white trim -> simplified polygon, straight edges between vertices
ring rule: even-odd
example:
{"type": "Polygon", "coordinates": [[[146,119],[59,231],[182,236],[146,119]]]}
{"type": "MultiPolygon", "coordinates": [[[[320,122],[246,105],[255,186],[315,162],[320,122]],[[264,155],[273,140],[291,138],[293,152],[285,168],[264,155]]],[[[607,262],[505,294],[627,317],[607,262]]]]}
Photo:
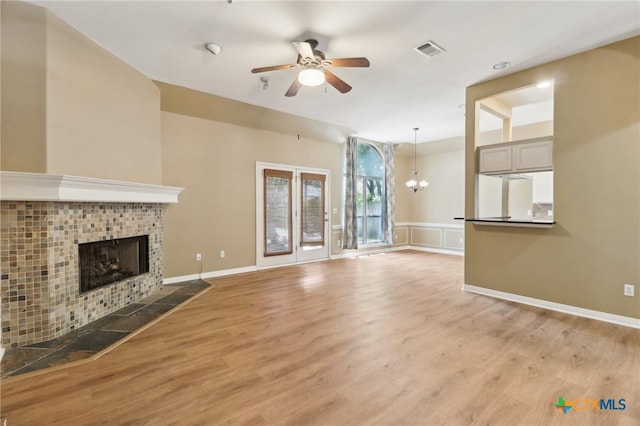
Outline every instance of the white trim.
{"type": "Polygon", "coordinates": [[[0,200],[39,201],[98,202],[133,202],[156,203],[177,203],[179,194],[183,191],[183,188],[149,184],[109,180],[76,176],[0,171],[0,200]]]}
{"type": "Polygon", "coordinates": [[[163,285],[179,283],[183,282],[196,280],[201,279],[201,278],[200,274],[190,274],[192,275],[187,275],[168,278],[163,278],[163,285]]]}
{"type": "Polygon", "coordinates": [[[463,284],[462,290],[483,295],[506,300],[550,310],[587,318],[629,327],[633,328],[640,329],[640,319],[577,307],[519,295],[475,286],[467,284],[463,284]]]}
{"type": "Polygon", "coordinates": [[[320,258],[316,259],[306,260],[297,261],[292,263],[288,263],[269,265],[261,267],[256,267],[255,271],[258,271],[272,269],[289,266],[293,266],[305,264],[321,262],[331,260],[329,259],[331,258],[328,257],[324,258],[320,258]]]}
{"type": "Polygon", "coordinates": [[[348,250],[338,254],[332,254],[330,259],[335,259],[350,258],[364,256],[372,254],[377,254],[395,251],[405,250],[414,248],[408,245],[398,246],[385,245],[385,248],[367,250],[365,249],[348,250]]]}
{"type": "Polygon", "coordinates": [[[189,281],[232,275],[249,272],[253,272],[259,269],[255,266],[248,266],[250,267],[245,267],[222,270],[216,271],[212,271],[199,274],[195,274],[173,277],[163,279],[163,285],[179,283],[189,281]]]}
{"type": "Polygon", "coordinates": [[[256,190],[255,194],[256,202],[256,265],[258,269],[269,268],[273,266],[289,265],[329,259],[332,248],[332,237],[331,208],[331,171],[327,169],[256,161],[256,190]],[[264,256],[263,250],[264,244],[264,218],[263,214],[264,204],[264,193],[263,189],[264,179],[263,170],[272,169],[290,171],[293,175],[292,190],[293,215],[292,226],[293,237],[292,241],[294,250],[291,254],[272,256],[264,256]],[[325,185],[325,245],[321,249],[305,251],[300,245],[300,225],[301,217],[299,213],[301,201],[300,197],[301,173],[325,174],[325,185]]]}
{"type": "Polygon", "coordinates": [[[245,267],[229,269],[216,271],[212,271],[201,274],[201,279],[213,278],[244,273],[257,271],[259,269],[255,266],[248,266],[250,267],[245,267]]]}
{"type": "Polygon", "coordinates": [[[199,274],[193,274],[167,278],[163,278],[163,285],[179,283],[183,282],[231,275],[281,267],[298,265],[305,263],[311,263],[337,259],[358,257],[389,252],[413,249],[414,250],[462,256],[465,253],[454,251],[431,249],[407,245],[401,246],[388,246],[384,248],[372,250],[350,250],[344,253],[332,255],[328,258],[309,261],[270,266],[264,267],[252,266],[223,270],[206,272],[199,274]]]}
{"type": "Polygon", "coordinates": [[[434,248],[439,247],[444,247],[443,240],[443,228],[435,228],[433,227],[429,228],[415,227],[411,226],[410,229],[410,234],[409,241],[411,244],[423,247],[430,247],[434,248]],[[414,231],[437,231],[439,239],[438,244],[419,244],[414,242],[414,231]]]}
{"type": "Polygon", "coordinates": [[[420,246],[410,245],[409,245],[405,248],[421,251],[437,253],[442,254],[455,255],[460,256],[464,256],[464,252],[462,249],[458,250],[452,250],[432,248],[420,246]]]}
{"type": "Polygon", "coordinates": [[[453,224],[433,223],[411,222],[396,222],[394,226],[399,227],[401,226],[404,227],[408,226],[413,227],[423,227],[436,228],[459,229],[464,229],[464,225],[460,224],[453,224]]]}
{"type": "MultiPolygon", "coordinates": [[[[443,245],[445,249],[458,250],[464,250],[464,230],[462,229],[444,229],[444,233],[443,237],[444,239],[444,243],[443,245]],[[462,247],[453,245],[447,245],[448,238],[451,233],[462,233],[462,242],[457,243],[462,245],[462,247]]],[[[458,239],[460,239],[459,234],[458,235],[458,239]]]]}

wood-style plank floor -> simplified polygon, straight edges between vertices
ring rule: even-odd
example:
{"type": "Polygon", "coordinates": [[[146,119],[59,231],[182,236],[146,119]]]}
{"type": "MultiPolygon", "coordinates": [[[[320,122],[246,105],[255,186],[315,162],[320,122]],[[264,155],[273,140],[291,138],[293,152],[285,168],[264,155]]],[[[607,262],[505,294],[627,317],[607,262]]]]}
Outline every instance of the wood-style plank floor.
{"type": "Polygon", "coordinates": [[[210,280],[216,286],[94,361],[3,380],[1,407],[9,426],[24,425],[467,425],[636,425],[640,423],[640,342],[638,330],[461,292],[463,259],[455,256],[406,251],[273,269],[210,280]],[[625,410],[570,410],[565,414],[553,406],[559,399],[625,399],[625,410]]]}

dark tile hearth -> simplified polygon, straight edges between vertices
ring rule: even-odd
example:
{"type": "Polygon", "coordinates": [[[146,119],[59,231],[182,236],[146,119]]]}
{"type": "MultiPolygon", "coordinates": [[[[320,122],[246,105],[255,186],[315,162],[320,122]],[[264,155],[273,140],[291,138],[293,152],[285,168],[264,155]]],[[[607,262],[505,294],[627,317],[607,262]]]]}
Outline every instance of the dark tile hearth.
{"type": "Polygon", "coordinates": [[[211,285],[201,280],[196,280],[176,284],[164,285],[161,290],[146,298],[142,299],[123,308],[58,338],[44,342],[15,348],[7,348],[1,366],[1,377],[3,378],[35,371],[45,368],[56,366],[90,357],[103,350],[182,303],[208,288],[211,285]]]}

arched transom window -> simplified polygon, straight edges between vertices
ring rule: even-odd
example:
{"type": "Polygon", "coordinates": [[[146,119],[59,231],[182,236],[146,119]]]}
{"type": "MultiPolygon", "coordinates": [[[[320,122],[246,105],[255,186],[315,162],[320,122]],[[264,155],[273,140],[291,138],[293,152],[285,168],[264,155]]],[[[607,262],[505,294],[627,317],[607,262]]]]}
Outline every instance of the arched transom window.
{"type": "Polygon", "coordinates": [[[357,216],[358,242],[362,244],[380,243],[384,241],[383,222],[383,209],[385,185],[384,184],[384,162],[382,156],[375,146],[371,144],[359,142],[357,154],[357,216]]]}

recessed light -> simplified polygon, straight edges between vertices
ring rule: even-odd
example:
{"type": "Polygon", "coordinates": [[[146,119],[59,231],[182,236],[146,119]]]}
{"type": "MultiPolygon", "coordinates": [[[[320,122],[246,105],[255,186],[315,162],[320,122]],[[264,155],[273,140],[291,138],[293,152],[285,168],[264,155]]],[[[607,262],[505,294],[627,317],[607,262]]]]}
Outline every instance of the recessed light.
{"type": "Polygon", "coordinates": [[[551,86],[551,82],[547,81],[543,81],[543,82],[538,83],[536,87],[540,89],[542,89],[547,88],[551,86]]]}
{"type": "Polygon", "coordinates": [[[505,62],[500,62],[493,65],[493,69],[496,70],[501,70],[506,68],[510,66],[512,64],[508,61],[503,61],[505,62]]]}

